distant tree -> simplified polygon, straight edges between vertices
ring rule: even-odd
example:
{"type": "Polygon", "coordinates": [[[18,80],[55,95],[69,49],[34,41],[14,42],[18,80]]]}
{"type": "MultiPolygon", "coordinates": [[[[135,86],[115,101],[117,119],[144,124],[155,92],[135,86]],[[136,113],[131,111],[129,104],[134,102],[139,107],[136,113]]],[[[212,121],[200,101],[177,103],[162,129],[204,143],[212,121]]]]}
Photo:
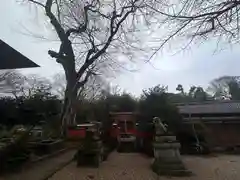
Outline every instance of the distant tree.
{"type": "Polygon", "coordinates": [[[194,97],[195,91],[196,93],[196,88],[198,87],[194,86],[191,86],[189,90],[188,94],[190,97],[194,97]]]}
{"type": "Polygon", "coordinates": [[[50,80],[48,78],[42,77],[36,74],[32,74],[25,76],[25,81],[23,89],[23,95],[27,97],[30,97],[36,94],[41,94],[45,95],[49,93],[51,94],[52,88],[52,84],[50,80]]]}
{"type": "Polygon", "coordinates": [[[51,89],[51,82],[46,78],[44,78],[38,75],[29,75],[25,76],[17,71],[6,71],[2,77],[0,86],[1,90],[2,98],[0,99],[0,103],[1,123],[9,125],[20,124],[27,124],[35,122],[39,119],[43,120],[47,120],[53,116],[57,116],[59,112],[61,105],[60,101],[52,94],[51,89]]]}
{"type": "Polygon", "coordinates": [[[29,117],[28,121],[32,121],[37,119],[45,121],[47,121],[53,116],[59,116],[61,108],[61,101],[54,95],[53,95],[49,92],[36,92],[36,94],[33,94],[31,97],[25,98],[20,103],[19,108],[23,110],[19,112],[22,113],[26,113],[23,111],[27,110],[28,115],[27,116],[29,117]]]}
{"type": "Polygon", "coordinates": [[[188,96],[190,96],[192,99],[192,101],[206,101],[208,99],[208,95],[202,87],[198,86],[191,86],[189,91],[188,96]]]}
{"type": "Polygon", "coordinates": [[[179,84],[176,89],[177,90],[181,92],[178,94],[171,93],[167,93],[168,95],[169,101],[175,103],[185,103],[197,101],[205,101],[209,99],[210,99],[210,95],[200,86],[191,86],[188,93],[186,92],[184,92],[183,86],[180,84],[179,84]]]}
{"type": "Polygon", "coordinates": [[[174,103],[184,103],[193,102],[194,100],[195,99],[187,94],[182,94],[184,95],[177,93],[178,94],[174,93],[167,93],[168,98],[169,102],[174,103]]]}
{"type": "Polygon", "coordinates": [[[41,93],[32,94],[32,96],[25,97],[23,96],[18,96],[18,98],[8,97],[2,97],[0,100],[0,109],[1,117],[0,124],[5,124],[11,126],[15,124],[29,124],[34,123],[38,121],[44,121],[49,122],[49,121],[53,116],[56,117],[59,115],[61,107],[61,101],[57,99],[57,97],[52,95],[49,93],[44,94],[46,93],[41,92],[41,93]]]}
{"type": "MultiPolygon", "coordinates": [[[[181,93],[167,93],[169,101],[173,103],[185,103],[193,101],[193,97],[190,94],[194,93],[192,92],[186,93],[184,90],[183,86],[180,84],[178,84],[176,88],[177,91],[181,93]]],[[[191,88],[193,89],[189,89],[193,91],[196,89],[191,88]]]]}
{"type": "Polygon", "coordinates": [[[215,99],[227,99],[236,100],[240,100],[240,77],[236,76],[223,76],[219,78],[217,78],[215,79],[210,82],[210,86],[208,87],[208,91],[214,95],[215,99]]]}
{"type": "Polygon", "coordinates": [[[64,98],[66,86],[66,78],[64,74],[62,73],[58,73],[54,75],[52,79],[52,89],[53,93],[57,95],[61,98],[64,98]]]}
{"type": "Polygon", "coordinates": [[[12,96],[16,98],[24,96],[25,97],[30,97],[35,94],[51,92],[52,86],[50,80],[44,77],[35,74],[27,75],[26,76],[16,71],[7,71],[2,74],[0,85],[1,91],[0,93],[4,96],[12,96]]]}
{"type": "Polygon", "coordinates": [[[240,84],[239,80],[234,80],[236,81],[231,81],[228,83],[229,89],[229,94],[231,95],[231,99],[234,100],[240,100],[240,84]]]}
{"type": "Polygon", "coordinates": [[[111,94],[107,96],[105,100],[107,102],[110,111],[119,112],[134,112],[136,109],[137,102],[130,94],[124,93],[119,95],[117,94],[111,94]]]}
{"type": "Polygon", "coordinates": [[[2,124],[10,126],[15,123],[16,123],[16,119],[19,117],[18,112],[17,105],[15,99],[11,97],[2,97],[0,100],[0,113],[1,115],[0,124],[2,124]]]}
{"type": "Polygon", "coordinates": [[[155,116],[159,117],[166,122],[169,126],[171,130],[176,131],[177,129],[181,124],[181,117],[179,113],[178,114],[178,110],[173,104],[172,105],[168,99],[168,96],[166,92],[166,87],[164,86],[159,85],[152,88],[143,91],[143,94],[139,102],[139,110],[143,115],[145,121],[151,122],[153,118],[155,116]]]}
{"type": "Polygon", "coordinates": [[[0,92],[3,96],[5,95],[12,96],[16,98],[19,96],[20,96],[24,95],[22,94],[24,90],[25,76],[20,73],[16,71],[3,71],[0,76],[0,92]]]}
{"type": "Polygon", "coordinates": [[[184,89],[182,85],[181,84],[177,84],[179,85],[176,87],[177,92],[178,90],[183,96],[184,94],[184,89]]]}

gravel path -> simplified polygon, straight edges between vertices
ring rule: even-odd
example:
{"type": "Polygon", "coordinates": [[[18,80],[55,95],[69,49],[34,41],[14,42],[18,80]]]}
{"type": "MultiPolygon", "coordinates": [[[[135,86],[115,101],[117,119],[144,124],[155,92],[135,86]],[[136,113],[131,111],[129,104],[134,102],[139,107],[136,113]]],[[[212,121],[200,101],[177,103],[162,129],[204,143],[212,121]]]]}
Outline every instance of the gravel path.
{"type": "MultiPolygon", "coordinates": [[[[121,154],[114,152],[109,156],[108,160],[102,163],[99,169],[94,168],[90,168],[76,167],[76,162],[73,162],[54,175],[50,180],[91,180],[89,179],[98,180],[162,180],[166,180],[171,177],[159,177],[150,170],[151,159],[140,154],[131,153],[129,154],[121,154]]],[[[177,180],[181,179],[186,180],[240,180],[240,156],[223,155],[216,157],[204,157],[184,156],[183,159],[186,165],[195,175],[189,177],[185,177],[179,178],[173,177],[170,179],[177,180]]]]}

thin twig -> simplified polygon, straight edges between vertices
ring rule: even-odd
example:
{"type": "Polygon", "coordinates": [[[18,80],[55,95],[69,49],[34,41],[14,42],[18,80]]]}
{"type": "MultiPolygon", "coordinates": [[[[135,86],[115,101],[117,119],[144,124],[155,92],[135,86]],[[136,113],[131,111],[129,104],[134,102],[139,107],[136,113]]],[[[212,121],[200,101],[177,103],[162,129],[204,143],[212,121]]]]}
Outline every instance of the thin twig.
{"type": "Polygon", "coordinates": [[[44,8],[45,8],[45,5],[37,1],[33,0],[28,0],[28,1],[38,5],[44,8]]]}

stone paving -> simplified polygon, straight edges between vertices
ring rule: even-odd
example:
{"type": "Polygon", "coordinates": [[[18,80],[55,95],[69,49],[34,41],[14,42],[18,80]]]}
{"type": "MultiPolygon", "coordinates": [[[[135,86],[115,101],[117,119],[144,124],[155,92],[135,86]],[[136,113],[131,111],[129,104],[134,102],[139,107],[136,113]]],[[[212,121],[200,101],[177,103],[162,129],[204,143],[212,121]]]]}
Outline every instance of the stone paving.
{"type": "MultiPolygon", "coordinates": [[[[120,180],[167,180],[170,178],[174,180],[240,180],[240,156],[232,155],[221,155],[214,157],[205,157],[187,156],[183,156],[183,160],[185,164],[194,174],[193,176],[189,177],[175,178],[177,177],[159,177],[151,171],[150,166],[152,160],[149,158],[143,155],[135,153],[120,153],[114,152],[109,156],[108,160],[102,163],[99,168],[90,168],[76,167],[76,162],[72,162],[59,171],[49,179],[52,180],[120,180]]],[[[7,177],[0,178],[0,180],[41,180],[43,177],[52,172],[60,165],[70,160],[75,152],[76,151],[71,151],[58,156],[38,163],[29,169],[25,170],[20,173],[11,175],[7,177]]]]}
{"type": "Polygon", "coordinates": [[[125,154],[121,153],[113,152],[110,156],[107,161],[101,164],[99,168],[81,168],[76,167],[76,162],[73,162],[54,175],[51,180],[109,180],[166,180],[170,178],[174,180],[181,180],[179,179],[188,180],[240,180],[240,156],[226,155],[221,155],[214,157],[206,157],[184,156],[183,158],[185,165],[195,174],[190,177],[159,177],[150,170],[151,159],[143,155],[134,153],[125,154]]]}

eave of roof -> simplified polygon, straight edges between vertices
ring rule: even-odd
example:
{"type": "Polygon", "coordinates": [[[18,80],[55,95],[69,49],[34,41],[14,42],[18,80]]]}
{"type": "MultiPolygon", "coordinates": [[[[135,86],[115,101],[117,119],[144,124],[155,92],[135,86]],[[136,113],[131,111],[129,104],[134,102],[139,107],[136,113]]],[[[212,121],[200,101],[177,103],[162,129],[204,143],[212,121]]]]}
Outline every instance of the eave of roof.
{"type": "Polygon", "coordinates": [[[178,105],[179,112],[182,114],[206,114],[217,113],[221,114],[228,113],[240,113],[240,101],[210,101],[212,102],[198,103],[192,104],[178,105]]]}
{"type": "Polygon", "coordinates": [[[0,69],[13,69],[26,68],[41,67],[23,55],[19,52],[17,51],[6,43],[4,41],[0,40],[0,69]]]}

